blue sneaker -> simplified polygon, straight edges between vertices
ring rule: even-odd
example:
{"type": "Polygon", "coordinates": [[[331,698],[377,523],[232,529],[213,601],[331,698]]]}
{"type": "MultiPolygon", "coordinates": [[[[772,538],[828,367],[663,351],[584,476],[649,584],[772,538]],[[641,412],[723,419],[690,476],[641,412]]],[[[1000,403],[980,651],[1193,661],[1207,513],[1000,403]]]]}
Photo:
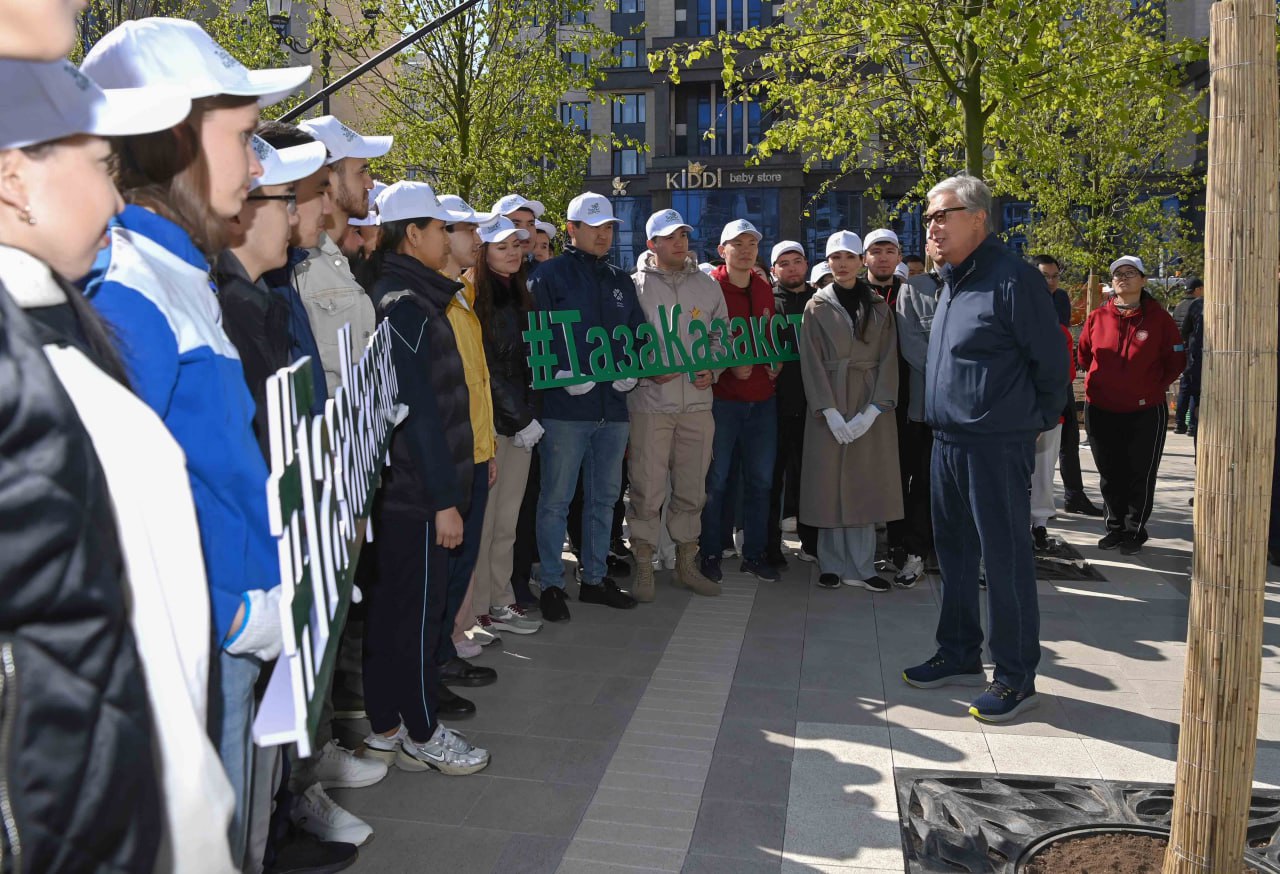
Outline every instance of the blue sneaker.
{"type": "Polygon", "coordinates": [[[956,667],[940,655],[936,655],[923,664],[908,668],[902,674],[904,680],[907,684],[917,688],[928,689],[949,685],[974,686],[982,686],[988,683],[985,670],[980,664],[974,668],[964,669],[956,667]]]}
{"type": "Polygon", "coordinates": [[[1015,691],[999,681],[994,681],[988,687],[969,707],[969,714],[984,722],[1001,723],[1011,721],[1026,711],[1035,708],[1039,703],[1039,698],[1033,687],[1026,691],[1015,691]]]}
{"type": "Polygon", "coordinates": [[[721,569],[721,558],[718,556],[703,556],[700,568],[702,575],[713,582],[720,583],[723,577],[721,569]]]}
{"type": "Polygon", "coordinates": [[[777,582],[782,579],[777,569],[773,567],[766,561],[743,560],[740,567],[740,572],[754,576],[760,580],[770,582],[777,582]]]}

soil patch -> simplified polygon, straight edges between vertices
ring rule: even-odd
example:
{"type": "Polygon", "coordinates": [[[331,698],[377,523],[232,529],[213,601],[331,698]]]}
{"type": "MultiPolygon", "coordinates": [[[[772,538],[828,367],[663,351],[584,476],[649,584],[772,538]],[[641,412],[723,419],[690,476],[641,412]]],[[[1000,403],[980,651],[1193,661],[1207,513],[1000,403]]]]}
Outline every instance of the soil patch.
{"type": "MultiPolygon", "coordinates": [[[[1039,852],[1021,869],[1026,874],[1161,874],[1167,842],[1165,838],[1139,834],[1108,833],[1064,838],[1051,844],[1039,852]]],[[[1259,874],[1258,870],[1247,865],[1241,870],[1246,874],[1259,874]]]]}

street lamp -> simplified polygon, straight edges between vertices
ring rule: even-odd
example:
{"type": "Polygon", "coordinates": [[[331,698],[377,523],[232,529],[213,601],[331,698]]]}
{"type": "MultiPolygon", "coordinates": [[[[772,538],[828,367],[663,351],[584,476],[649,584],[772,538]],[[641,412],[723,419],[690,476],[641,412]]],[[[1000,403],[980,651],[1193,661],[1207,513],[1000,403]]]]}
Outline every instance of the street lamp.
{"type": "MultiPolygon", "coordinates": [[[[276,34],[279,44],[300,55],[308,55],[318,48],[322,49],[321,64],[322,85],[327,85],[329,80],[331,41],[320,34],[309,43],[299,41],[290,34],[291,16],[293,0],[265,0],[267,11],[268,21],[276,34]]],[[[372,41],[376,35],[376,23],[382,12],[381,5],[377,0],[363,0],[361,7],[362,18],[369,23],[369,29],[364,41],[372,41]]],[[[321,13],[325,19],[330,17],[328,2],[325,0],[321,13]]],[[[323,113],[329,114],[329,102],[326,94],[323,103],[323,113]]]]}

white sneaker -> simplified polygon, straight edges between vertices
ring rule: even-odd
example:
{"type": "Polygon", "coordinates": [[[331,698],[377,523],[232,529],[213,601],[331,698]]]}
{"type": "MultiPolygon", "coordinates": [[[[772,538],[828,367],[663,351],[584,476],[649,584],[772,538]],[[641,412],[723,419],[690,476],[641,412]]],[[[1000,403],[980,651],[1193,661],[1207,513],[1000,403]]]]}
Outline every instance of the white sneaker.
{"type": "Polygon", "coordinates": [[[488,751],[474,746],[461,734],[438,724],[430,740],[421,744],[405,736],[396,757],[396,765],[403,770],[410,771],[435,770],[447,775],[469,775],[484,769],[489,763],[490,757],[488,751]]]}
{"type": "Polygon", "coordinates": [[[733,535],[733,541],[737,555],[743,555],[742,549],[743,550],[745,539],[745,533],[743,529],[735,529],[733,535]]]}
{"type": "Polygon", "coordinates": [[[458,656],[464,658],[473,658],[482,654],[482,647],[479,643],[465,638],[461,641],[455,641],[454,646],[458,656]]]}
{"type": "Polygon", "coordinates": [[[394,736],[385,736],[379,733],[371,733],[366,737],[358,754],[361,758],[371,758],[379,760],[388,765],[394,760],[402,741],[407,738],[407,730],[402,723],[394,736]]]}
{"type": "Polygon", "coordinates": [[[785,517],[781,519],[779,527],[780,531],[784,533],[795,533],[797,530],[797,518],[793,516],[791,517],[785,517]]]}
{"type": "Polygon", "coordinates": [[[313,778],[324,788],[359,788],[372,785],[382,780],[387,775],[387,765],[375,759],[360,758],[331,739],[322,749],[311,770],[313,778]]]}
{"type": "Polygon", "coordinates": [[[913,588],[923,574],[923,561],[921,557],[916,555],[909,555],[901,571],[894,576],[893,582],[900,587],[906,589],[913,588]]]}
{"type": "Polygon", "coordinates": [[[308,788],[302,795],[296,798],[291,816],[294,825],[322,841],[362,845],[372,836],[373,830],[367,823],[337,805],[317,783],[308,788]]]}
{"type": "Polygon", "coordinates": [[[491,607],[489,613],[492,626],[496,631],[520,634],[533,634],[542,628],[541,620],[533,618],[517,605],[513,604],[508,606],[491,607]]]}
{"type": "Polygon", "coordinates": [[[797,558],[802,561],[812,563],[818,562],[817,556],[808,553],[801,547],[797,552],[797,558]]]}

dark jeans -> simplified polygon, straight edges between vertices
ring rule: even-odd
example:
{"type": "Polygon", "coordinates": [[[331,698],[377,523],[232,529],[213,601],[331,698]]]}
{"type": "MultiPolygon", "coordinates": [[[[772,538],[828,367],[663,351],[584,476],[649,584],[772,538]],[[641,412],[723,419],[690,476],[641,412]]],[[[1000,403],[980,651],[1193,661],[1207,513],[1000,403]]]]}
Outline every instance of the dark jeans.
{"type": "Polygon", "coordinates": [[[1080,438],[1075,396],[1073,392],[1069,391],[1069,398],[1063,412],[1063,422],[1059,454],[1059,471],[1066,499],[1070,500],[1075,497],[1084,495],[1084,489],[1079,456],[1080,438]]]}
{"type": "Polygon", "coordinates": [[[470,507],[463,516],[464,532],[462,544],[449,551],[448,583],[446,601],[445,628],[450,629],[450,633],[442,634],[435,652],[437,664],[443,665],[458,655],[452,639],[452,629],[467,592],[472,574],[476,565],[489,489],[488,484],[488,463],[474,464],[470,507]]]}
{"type": "Polygon", "coordinates": [[[940,655],[960,667],[981,665],[982,634],[978,580],[980,558],[985,561],[989,626],[988,648],[995,664],[994,679],[1018,691],[1032,689],[1040,656],[1038,603],[1030,527],[1030,480],[1034,465],[1034,439],[959,444],[935,434],[931,467],[934,538],[943,584],[941,612],[936,635],[940,655]]]}
{"type": "Polygon", "coordinates": [[[1180,433],[1188,431],[1188,417],[1191,411],[1193,392],[1193,377],[1185,370],[1180,380],[1175,413],[1175,430],[1180,433]]]}
{"type": "Polygon", "coordinates": [[[922,422],[905,421],[898,432],[900,469],[904,502],[904,518],[887,522],[887,541],[890,549],[905,549],[908,554],[926,558],[932,548],[931,489],[930,473],[933,438],[931,429],[922,422]]]}
{"type": "Polygon", "coordinates": [[[373,546],[377,550],[379,573],[377,583],[364,592],[367,608],[363,672],[366,709],[372,730],[380,733],[394,729],[403,722],[412,740],[426,742],[437,726],[435,716],[441,687],[434,654],[439,650],[439,638],[444,635],[449,571],[449,552],[436,544],[435,523],[403,515],[382,513],[373,546]]]}
{"type": "Polygon", "coordinates": [[[540,450],[535,447],[532,456],[530,469],[517,523],[516,537],[513,549],[513,567],[511,581],[518,595],[522,587],[526,589],[531,577],[532,566],[538,559],[536,536],[537,505],[540,492],[540,450]]]}
{"type": "Polygon", "coordinates": [[[713,400],[715,427],[712,458],[707,479],[707,500],[702,514],[701,551],[704,556],[719,556],[723,541],[722,527],[726,492],[735,448],[740,452],[743,478],[743,497],[744,559],[759,562],[765,559],[768,508],[777,437],[776,398],[757,402],[713,400]]]}
{"type": "Polygon", "coordinates": [[[782,518],[797,517],[797,531],[803,550],[810,555],[817,555],[817,529],[799,522],[798,513],[800,482],[802,464],[804,433],[808,416],[779,416],[777,422],[777,449],[771,486],[769,513],[767,523],[767,554],[772,557],[782,556],[780,522],[782,518]]]}
{"type": "Polygon", "coordinates": [[[1168,413],[1165,405],[1161,403],[1148,409],[1119,413],[1103,410],[1093,405],[1086,405],[1086,424],[1090,437],[1090,443],[1100,480],[1100,488],[1105,504],[1107,530],[1137,535],[1145,533],[1145,527],[1152,511],[1158,471],[1166,438],[1168,413]]]}
{"type": "MultiPolygon", "coordinates": [[[[583,507],[584,499],[583,480],[580,473],[573,499],[570,504],[567,520],[567,534],[576,551],[581,552],[583,507]]],[[[624,463],[620,489],[617,501],[614,505],[610,544],[622,539],[625,514],[624,496],[629,485],[626,465],[624,463]]]]}

